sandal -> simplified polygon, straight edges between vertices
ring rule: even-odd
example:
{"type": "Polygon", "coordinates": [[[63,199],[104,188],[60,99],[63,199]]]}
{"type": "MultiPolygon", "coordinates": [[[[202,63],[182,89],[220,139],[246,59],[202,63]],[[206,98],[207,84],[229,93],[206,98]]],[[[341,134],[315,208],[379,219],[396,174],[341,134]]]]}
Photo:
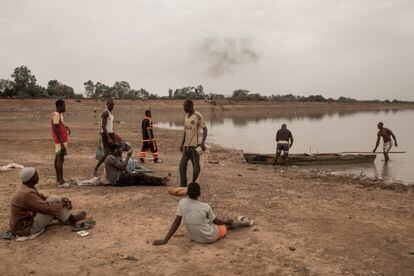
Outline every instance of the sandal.
{"type": "Polygon", "coordinates": [[[255,221],[245,216],[241,216],[237,217],[238,222],[240,222],[242,226],[249,226],[249,227],[253,225],[255,221]]]}

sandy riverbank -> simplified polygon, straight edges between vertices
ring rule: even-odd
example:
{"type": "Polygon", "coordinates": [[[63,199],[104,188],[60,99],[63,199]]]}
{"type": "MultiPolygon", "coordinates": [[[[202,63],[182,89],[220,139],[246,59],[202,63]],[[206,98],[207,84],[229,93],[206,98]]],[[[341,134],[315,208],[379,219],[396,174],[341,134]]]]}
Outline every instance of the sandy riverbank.
{"type": "MultiPolygon", "coordinates": [[[[53,109],[53,102],[49,100],[29,101],[0,100],[0,165],[13,161],[38,168],[41,178],[39,190],[46,194],[61,194],[71,198],[76,210],[84,209],[96,219],[97,225],[88,237],[80,238],[67,227],[53,226],[35,240],[22,243],[1,241],[0,256],[4,261],[0,269],[1,275],[50,275],[55,274],[86,275],[187,274],[242,274],[313,275],[362,274],[409,275],[414,273],[414,222],[413,191],[401,192],[364,187],[360,180],[335,178],[304,174],[294,170],[275,169],[269,166],[252,166],[244,163],[239,153],[212,146],[206,160],[219,160],[219,164],[204,163],[201,181],[203,192],[201,200],[210,203],[219,216],[244,214],[255,218],[257,225],[252,228],[230,233],[224,240],[212,245],[200,245],[190,241],[183,226],[167,245],[155,248],[150,244],[153,240],[164,236],[174,217],[178,198],[169,196],[162,187],[132,187],[124,188],[102,187],[75,187],[60,189],[55,187],[52,163],[53,148],[48,120],[38,114],[53,109]],[[291,251],[288,246],[294,246],[297,250],[291,251]]],[[[65,173],[68,178],[89,178],[95,162],[94,157],[97,141],[98,126],[91,110],[101,110],[104,104],[100,102],[86,101],[78,103],[69,100],[67,122],[75,132],[70,141],[70,154],[65,164],[65,173]],[[84,112],[84,119],[71,116],[77,112],[84,112]]],[[[178,183],[178,172],[180,131],[156,129],[163,164],[147,164],[161,175],[172,172],[174,183],[178,183]]],[[[9,199],[18,184],[18,171],[1,172],[0,223],[2,229],[7,228],[9,216],[9,199]]],[[[165,112],[180,112],[181,102],[160,102],[118,101],[117,108],[123,112],[133,112],[150,107],[165,112]]],[[[116,126],[117,131],[135,146],[139,145],[137,133],[131,131],[136,123],[126,121],[116,126]]],[[[211,108],[199,102],[200,108],[211,108]]],[[[240,107],[231,106],[238,113],[240,107]]],[[[295,106],[299,111],[306,107],[295,106]]]]}

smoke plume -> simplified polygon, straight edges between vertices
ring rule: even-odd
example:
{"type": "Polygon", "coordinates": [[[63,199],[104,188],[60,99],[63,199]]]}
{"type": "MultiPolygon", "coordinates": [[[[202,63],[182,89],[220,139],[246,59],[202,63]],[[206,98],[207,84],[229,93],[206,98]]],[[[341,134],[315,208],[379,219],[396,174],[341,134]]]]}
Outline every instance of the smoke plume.
{"type": "Polygon", "coordinates": [[[224,39],[214,38],[207,38],[195,42],[193,50],[196,61],[202,64],[210,75],[214,77],[220,77],[226,74],[232,74],[237,66],[248,65],[259,61],[260,55],[253,46],[251,40],[247,39],[223,38],[224,39]]]}

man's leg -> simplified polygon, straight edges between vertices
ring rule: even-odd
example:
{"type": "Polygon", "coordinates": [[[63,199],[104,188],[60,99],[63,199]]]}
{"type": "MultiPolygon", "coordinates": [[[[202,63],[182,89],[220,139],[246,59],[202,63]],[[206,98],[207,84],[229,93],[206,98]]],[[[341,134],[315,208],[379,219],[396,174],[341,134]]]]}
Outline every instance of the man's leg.
{"type": "Polygon", "coordinates": [[[54,166],[56,175],[57,183],[61,183],[60,177],[58,169],[58,157],[59,156],[55,155],[54,166]]]}
{"type": "Polygon", "coordinates": [[[141,163],[144,163],[146,155],[147,155],[148,147],[148,142],[146,142],[144,141],[142,145],[141,151],[140,154],[140,159],[141,163]]]}
{"type": "Polygon", "coordinates": [[[198,153],[195,147],[191,147],[190,150],[191,155],[190,156],[193,167],[193,174],[192,181],[196,183],[200,174],[201,169],[200,162],[200,158],[198,153]]]}
{"type": "MultiPolygon", "coordinates": [[[[70,215],[70,211],[66,208],[63,208],[60,213],[55,216],[38,213],[35,215],[33,224],[31,228],[31,234],[35,234],[41,232],[52,220],[56,218],[57,219],[61,222],[65,222],[69,219],[70,215]]],[[[59,196],[55,195],[50,195],[46,200],[46,201],[51,202],[61,202],[61,198],[59,196]]]]}
{"type": "Polygon", "coordinates": [[[150,148],[154,161],[154,163],[157,163],[158,161],[158,149],[157,145],[156,140],[152,140],[150,143],[150,148]]]}
{"type": "Polygon", "coordinates": [[[188,147],[184,147],[183,151],[182,156],[179,167],[180,177],[180,186],[183,187],[187,187],[187,165],[189,158],[190,160],[190,155],[188,151],[189,149],[188,147]]]}
{"type": "Polygon", "coordinates": [[[60,153],[56,157],[56,167],[58,183],[61,184],[65,183],[64,182],[63,173],[63,167],[64,155],[60,153]]]}
{"type": "Polygon", "coordinates": [[[108,155],[107,151],[105,149],[105,153],[103,157],[99,160],[94,169],[93,175],[96,176],[97,176],[99,167],[100,167],[105,160],[108,155]]]}
{"type": "Polygon", "coordinates": [[[286,159],[288,158],[289,150],[289,144],[285,144],[283,147],[283,151],[284,157],[282,158],[286,159]]]}
{"type": "Polygon", "coordinates": [[[147,186],[164,186],[166,183],[165,178],[150,176],[143,173],[125,173],[120,175],[120,177],[118,181],[118,186],[136,186],[140,185],[147,186]]]}

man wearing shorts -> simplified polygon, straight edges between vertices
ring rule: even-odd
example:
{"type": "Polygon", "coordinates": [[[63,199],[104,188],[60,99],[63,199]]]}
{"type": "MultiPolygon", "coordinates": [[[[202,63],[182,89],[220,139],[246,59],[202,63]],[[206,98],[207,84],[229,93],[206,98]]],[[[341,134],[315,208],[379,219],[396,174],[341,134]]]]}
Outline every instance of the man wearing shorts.
{"type": "Polygon", "coordinates": [[[193,241],[204,244],[209,243],[213,243],[225,237],[228,231],[229,230],[245,226],[249,226],[253,225],[254,221],[252,221],[246,217],[240,217],[238,221],[234,221],[231,219],[218,219],[208,204],[198,201],[198,197],[201,195],[199,183],[189,183],[187,190],[187,197],[180,200],[179,203],[176,217],[169,231],[164,239],[154,241],[152,245],[157,246],[166,244],[178,229],[182,220],[184,221],[188,234],[193,241]]]}
{"type": "Polygon", "coordinates": [[[287,128],[286,124],[282,124],[282,128],[277,131],[276,138],[277,145],[276,148],[276,154],[274,164],[275,166],[283,150],[284,157],[283,155],[284,160],[288,157],[289,151],[293,144],[293,137],[291,131],[287,129],[287,128]]]}
{"type": "Polygon", "coordinates": [[[379,145],[381,136],[383,139],[383,152],[385,160],[387,163],[389,160],[389,152],[391,149],[393,145],[391,138],[392,137],[395,143],[395,146],[398,147],[398,143],[397,142],[396,137],[390,129],[384,127],[382,122],[379,122],[377,126],[379,130],[377,134],[377,139],[375,147],[373,151],[374,152],[376,151],[379,145]]]}
{"type": "Polygon", "coordinates": [[[68,140],[68,136],[70,133],[69,127],[66,127],[63,118],[63,114],[66,110],[66,106],[65,101],[60,99],[55,102],[56,110],[52,113],[50,118],[52,131],[53,136],[55,145],[55,157],[54,166],[56,174],[57,179],[57,183],[62,186],[65,187],[69,186],[69,183],[66,183],[63,177],[63,169],[64,157],[67,153],[68,140]]]}
{"type": "Polygon", "coordinates": [[[114,143],[116,142],[115,136],[113,128],[114,118],[112,111],[114,107],[114,103],[112,99],[110,97],[107,101],[107,107],[103,112],[101,116],[101,129],[100,136],[101,134],[102,143],[105,153],[104,155],[98,162],[94,169],[93,176],[97,176],[98,169],[105,160],[109,153],[109,146],[114,143]]]}
{"type": "Polygon", "coordinates": [[[145,114],[145,118],[143,119],[141,124],[143,140],[142,147],[140,154],[140,160],[143,164],[144,163],[146,155],[147,155],[147,151],[150,150],[152,154],[154,163],[157,163],[159,159],[158,158],[158,149],[156,141],[153,130],[152,117],[151,111],[146,109],[145,114]]]}

